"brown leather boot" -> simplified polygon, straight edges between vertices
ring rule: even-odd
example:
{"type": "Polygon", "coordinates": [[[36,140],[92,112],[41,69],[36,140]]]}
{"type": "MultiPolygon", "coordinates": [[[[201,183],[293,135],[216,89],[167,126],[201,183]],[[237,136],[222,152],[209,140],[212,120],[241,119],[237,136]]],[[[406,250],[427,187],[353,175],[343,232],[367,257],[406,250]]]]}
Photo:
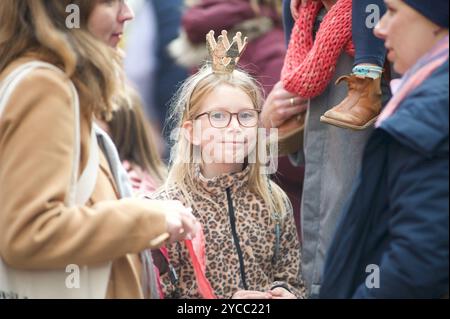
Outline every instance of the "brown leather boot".
{"type": "Polygon", "coordinates": [[[338,105],[329,110],[321,117],[320,121],[329,124],[348,129],[359,130],[363,130],[369,127],[376,122],[378,116],[381,110],[382,103],[381,99],[382,95],[381,88],[381,77],[377,79],[373,79],[368,77],[354,75],[342,76],[337,80],[336,85],[345,80],[348,84],[348,96],[338,105]]]}

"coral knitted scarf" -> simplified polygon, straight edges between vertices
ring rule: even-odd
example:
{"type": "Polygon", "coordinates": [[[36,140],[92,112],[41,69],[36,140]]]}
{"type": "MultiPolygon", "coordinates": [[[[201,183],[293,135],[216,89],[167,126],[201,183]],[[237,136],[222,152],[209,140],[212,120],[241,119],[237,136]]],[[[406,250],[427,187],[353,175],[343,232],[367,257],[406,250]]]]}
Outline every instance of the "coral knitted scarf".
{"type": "Polygon", "coordinates": [[[300,8],[299,13],[299,17],[294,26],[290,42],[281,77],[285,89],[304,98],[313,98],[321,94],[326,88],[333,77],[338,59],[344,49],[349,55],[354,56],[355,52],[352,40],[352,0],[338,0],[324,18],[316,35],[315,42],[313,38],[313,29],[315,21],[323,5],[321,1],[315,2],[311,2],[304,8],[300,8]]]}

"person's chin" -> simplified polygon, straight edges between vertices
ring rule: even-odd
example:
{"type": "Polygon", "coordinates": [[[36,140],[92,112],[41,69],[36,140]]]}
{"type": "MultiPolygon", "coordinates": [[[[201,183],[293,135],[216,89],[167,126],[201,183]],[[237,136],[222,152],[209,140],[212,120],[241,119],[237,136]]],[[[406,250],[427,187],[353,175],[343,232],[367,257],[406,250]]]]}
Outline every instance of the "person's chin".
{"type": "Polygon", "coordinates": [[[405,74],[407,70],[407,68],[399,61],[397,60],[392,62],[393,64],[393,68],[395,72],[401,75],[405,74]]]}
{"type": "Polygon", "coordinates": [[[395,52],[391,49],[389,49],[387,53],[387,58],[390,62],[394,63],[395,61],[395,52]]]}
{"type": "Polygon", "coordinates": [[[399,60],[396,54],[393,50],[389,50],[387,56],[388,61],[392,63],[394,71],[399,74],[404,74],[407,69],[404,66],[404,62],[403,64],[400,58],[399,60]]]}
{"type": "Polygon", "coordinates": [[[118,36],[112,36],[109,41],[108,44],[111,47],[115,49],[116,48],[117,48],[120,42],[121,38],[118,36]]]}

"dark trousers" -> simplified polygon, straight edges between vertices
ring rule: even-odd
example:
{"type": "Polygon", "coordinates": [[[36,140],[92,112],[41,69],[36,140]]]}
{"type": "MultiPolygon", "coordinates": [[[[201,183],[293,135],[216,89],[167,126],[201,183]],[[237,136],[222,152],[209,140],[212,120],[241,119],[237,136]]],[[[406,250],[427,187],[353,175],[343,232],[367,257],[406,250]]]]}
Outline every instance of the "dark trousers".
{"type": "Polygon", "coordinates": [[[353,34],[353,40],[356,52],[355,57],[355,65],[363,63],[371,63],[383,67],[386,55],[386,50],[384,46],[384,41],[376,38],[373,32],[376,21],[374,22],[375,12],[372,10],[378,10],[380,19],[384,14],[386,9],[383,0],[353,0],[353,10],[352,14],[353,22],[352,30],[353,34]]]}
{"type": "Polygon", "coordinates": [[[283,0],[283,21],[285,36],[286,44],[288,45],[291,35],[293,27],[295,23],[295,22],[292,16],[290,8],[290,4],[291,0],[283,0]]]}

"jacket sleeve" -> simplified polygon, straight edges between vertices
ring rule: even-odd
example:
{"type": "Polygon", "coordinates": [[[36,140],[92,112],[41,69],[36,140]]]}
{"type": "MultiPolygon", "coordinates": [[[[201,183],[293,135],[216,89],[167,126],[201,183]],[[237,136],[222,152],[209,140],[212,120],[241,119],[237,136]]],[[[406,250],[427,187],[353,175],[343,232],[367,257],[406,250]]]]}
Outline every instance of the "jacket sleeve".
{"type": "Polygon", "coordinates": [[[280,247],[280,255],[277,259],[274,266],[274,281],[268,289],[273,289],[277,287],[282,287],[288,290],[299,298],[305,298],[305,288],[301,274],[301,252],[292,207],[286,195],[285,200],[288,206],[288,208],[283,220],[282,225],[280,247]]]}
{"type": "Polygon", "coordinates": [[[36,70],[16,88],[0,120],[0,253],[5,262],[11,266],[20,269],[55,269],[65,267],[69,264],[88,265],[113,260],[129,253],[137,253],[149,247],[150,241],[165,232],[166,224],[161,203],[135,199],[116,200],[115,196],[105,201],[101,201],[90,207],[66,207],[64,203],[65,195],[69,186],[72,166],[75,121],[71,103],[69,86],[64,78],[49,70],[36,70]]]}
{"type": "Polygon", "coordinates": [[[446,151],[442,154],[436,154],[431,157],[426,157],[411,149],[394,142],[390,149],[389,168],[389,187],[391,218],[389,222],[389,231],[392,241],[383,255],[379,267],[379,288],[368,289],[365,284],[360,285],[353,298],[441,298],[448,292],[449,272],[449,187],[448,138],[446,151]]]}
{"type": "Polygon", "coordinates": [[[182,19],[182,24],[188,36],[189,40],[195,44],[205,43],[206,39],[206,34],[213,29],[218,37],[223,29],[228,30],[237,24],[247,19],[255,17],[255,14],[249,3],[250,2],[239,0],[228,0],[226,1],[203,1],[199,4],[187,10],[182,19]],[[208,20],[208,24],[204,22],[208,20]]]}

